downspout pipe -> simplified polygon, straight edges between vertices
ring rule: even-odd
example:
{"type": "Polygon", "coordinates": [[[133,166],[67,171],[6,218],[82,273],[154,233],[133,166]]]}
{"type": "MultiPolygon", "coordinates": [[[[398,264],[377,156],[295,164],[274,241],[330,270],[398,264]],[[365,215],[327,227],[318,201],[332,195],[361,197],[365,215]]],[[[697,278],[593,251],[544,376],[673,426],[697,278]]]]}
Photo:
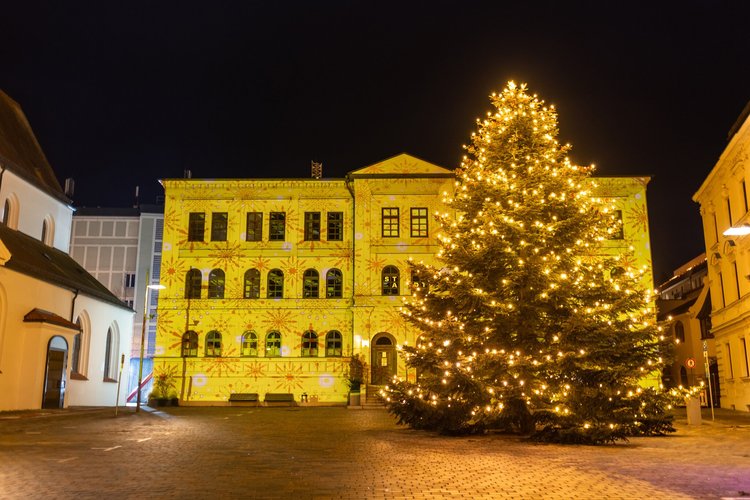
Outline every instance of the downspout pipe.
{"type": "Polygon", "coordinates": [[[72,300],[70,316],[70,323],[74,323],[75,303],[80,291],[79,289],[76,289],[72,300]]]}

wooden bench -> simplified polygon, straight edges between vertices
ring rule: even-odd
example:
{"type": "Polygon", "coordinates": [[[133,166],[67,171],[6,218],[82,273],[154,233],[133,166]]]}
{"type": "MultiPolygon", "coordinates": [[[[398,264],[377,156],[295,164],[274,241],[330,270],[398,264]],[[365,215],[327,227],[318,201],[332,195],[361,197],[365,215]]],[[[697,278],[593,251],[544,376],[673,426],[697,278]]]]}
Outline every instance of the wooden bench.
{"type": "Polygon", "coordinates": [[[291,393],[266,393],[264,401],[267,405],[268,404],[283,406],[291,406],[295,404],[294,395],[291,393]]]}
{"type": "Polygon", "coordinates": [[[230,404],[239,403],[246,403],[259,404],[259,397],[258,393],[232,393],[229,398],[230,404]]]}

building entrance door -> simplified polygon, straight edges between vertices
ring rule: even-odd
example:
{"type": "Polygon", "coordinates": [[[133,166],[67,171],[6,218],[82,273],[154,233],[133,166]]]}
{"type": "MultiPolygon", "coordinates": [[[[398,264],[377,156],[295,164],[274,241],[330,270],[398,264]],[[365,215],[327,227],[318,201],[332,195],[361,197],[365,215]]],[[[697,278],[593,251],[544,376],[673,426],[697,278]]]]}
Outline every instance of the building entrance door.
{"type": "Polygon", "coordinates": [[[65,383],[65,373],[67,353],[67,343],[63,337],[55,336],[49,342],[47,353],[45,380],[42,408],[62,408],[64,403],[65,383]]]}
{"type": "Polygon", "coordinates": [[[371,384],[376,385],[386,385],[397,372],[397,357],[395,340],[389,333],[379,333],[373,339],[371,350],[371,384]]]}

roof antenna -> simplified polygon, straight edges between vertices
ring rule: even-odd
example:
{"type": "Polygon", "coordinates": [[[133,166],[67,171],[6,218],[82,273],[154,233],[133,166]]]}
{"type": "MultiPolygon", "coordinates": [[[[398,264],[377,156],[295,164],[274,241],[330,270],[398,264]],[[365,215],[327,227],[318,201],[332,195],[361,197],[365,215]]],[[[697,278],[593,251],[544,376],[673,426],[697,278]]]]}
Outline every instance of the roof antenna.
{"type": "Polygon", "coordinates": [[[135,189],[135,202],[133,206],[133,208],[138,208],[139,206],[139,186],[136,186],[135,189]]]}
{"type": "Polygon", "coordinates": [[[192,178],[192,173],[190,169],[184,169],[183,176],[185,179],[189,179],[192,178]]]}
{"type": "Polygon", "coordinates": [[[66,177],[65,182],[64,192],[67,197],[72,199],[74,195],[74,193],[75,183],[73,178],[67,178],[66,177]]]}

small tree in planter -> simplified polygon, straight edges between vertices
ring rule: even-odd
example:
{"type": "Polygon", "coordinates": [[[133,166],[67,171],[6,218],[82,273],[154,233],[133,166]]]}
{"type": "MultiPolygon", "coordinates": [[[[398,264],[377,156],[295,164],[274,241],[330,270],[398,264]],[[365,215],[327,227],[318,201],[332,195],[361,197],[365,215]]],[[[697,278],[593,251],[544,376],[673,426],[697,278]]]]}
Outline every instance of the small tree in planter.
{"type": "Polygon", "coordinates": [[[162,372],[155,376],[152,392],[149,396],[149,401],[151,406],[165,406],[171,403],[176,406],[178,402],[174,378],[170,373],[162,372]]]}
{"type": "Polygon", "coordinates": [[[364,380],[364,364],[359,354],[355,354],[350,358],[348,370],[347,381],[350,391],[349,395],[350,395],[349,401],[351,406],[359,406],[360,402],[360,388],[364,380]]]}

